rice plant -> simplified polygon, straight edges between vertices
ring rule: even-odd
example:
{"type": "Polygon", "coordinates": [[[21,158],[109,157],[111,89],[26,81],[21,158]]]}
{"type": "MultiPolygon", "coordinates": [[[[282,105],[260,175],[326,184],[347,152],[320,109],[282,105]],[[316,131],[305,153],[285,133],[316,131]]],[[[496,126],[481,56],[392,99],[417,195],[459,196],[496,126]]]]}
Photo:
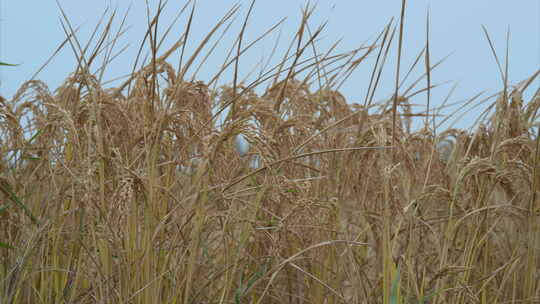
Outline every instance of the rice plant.
{"type": "MultiPolygon", "coordinates": [[[[64,12],[65,45],[71,45],[78,62],[76,68],[55,91],[39,80],[26,81],[11,99],[0,97],[0,257],[0,298],[3,303],[433,303],[539,303],[540,191],[539,87],[533,87],[540,71],[516,86],[508,83],[489,100],[491,107],[471,130],[436,128],[442,110],[429,103],[418,108],[410,101],[416,94],[432,90],[429,46],[419,55],[426,62],[423,77],[404,90],[399,76],[390,100],[373,101],[388,53],[401,51],[405,4],[399,22],[391,20],[371,42],[345,53],[319,49],[318,41],[325,27],[311,28],[310,19],[315,7],[307,5],[302,12],[301,22],[288,50],[278,62],[267,65],[254,81],[241,81],[238,66],[243,54],[280,24],[249,43],[243,33],[253,5],[244,14],[242,27],[227,57],[212,79],[205,81],[192,77],[220,42],[242,11],[235,5],[208,33],[192,54],[185,52],[196,6],[189,1],[180,13],[189,20],[185,30],[171,46],[164,46],[158,34],[158,21],[165,7],[161,4],[150,20],[140,54],[149,49],[147,58],[134,58],[134,70],[116,86],[106,86],[102,72],[114,58],[115,48],[124,30],[124,23],[113,31],[114,12],[100,22],[89,42],[78,36],[64,12]],[[336,88],[370,56],[377,58],[364,104],[351,104],[336,88]],[[227,70],[235,76],[224,84],[219,82],[227,70]],[[426,121],[417,131],[410,127],[414,120],[426,121]],[[176,68],[169,58],[177,52],[181,56],[176,68]]],[[[507,65],[500,68],[506,80],[507,65]]]]}

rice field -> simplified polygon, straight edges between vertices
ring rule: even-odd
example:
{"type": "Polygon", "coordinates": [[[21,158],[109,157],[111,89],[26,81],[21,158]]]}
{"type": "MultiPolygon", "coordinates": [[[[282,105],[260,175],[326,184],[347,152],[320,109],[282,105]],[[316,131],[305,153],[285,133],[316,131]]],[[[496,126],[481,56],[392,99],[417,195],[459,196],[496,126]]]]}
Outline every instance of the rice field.
{"type": "MultiPolygon", "coordinates": [[[[540,303],[540,90],[537,72],[519,84],[506,83],[489,101],[491,105],[471,129],[441,129],[440,124],[448,118],[430,97],[432,88],[429,39],[415,68],[425,70],[411,88],[398,90],[403,79],[396,79],[396,90],[387,101],[373,100],[391,45],[400,51],[404,14],[392,21],[366,46],[344,53],[313,51],[323,28],[310,29],[307,25],[314,8],[307,5],[291,48],[253,82],[239,82],[238,61],[251,45],[245,42],[241,29],[228,57],[209,82],[192,79],[189,71],[197,69],[194,62],[212,51],[212,42],[238,16],[243,23],[252,16],[233,7],[212,29],[193,54],[183,53],[190,26],[172,46],[157,48],[161,38],[156,36],[160,11],[151,17],[146,35],[149,57],[134,58],[136,68],[116,86],[104,86],[98,68],[109,63],[109,49],[120,33],[108,26],[115,16],[102,20],[103,29],[90,40],[95,47],[87,48],[65,17],[67,41],[81,53],[75,70],[54,90],[38,79],[25,82],[11,99],[0,98],[0,302],[5,303],[353,303],[540,303]],[[336,89],[368,57],[377,57],[364,103],[351,103],[336,89]],[[409,101],[416,94],[428,95],[426,104],[418,106],[409,101]],[[223,85],[217,85],[225,70],[232,70],[234,76],[223,85]],[[182,55],[178,67],[167,60],[174,52],[182,55]]],[[[194,6],[186,5],[183,15],[190,18],[194,6]]],[[[505,58],[498,59],[505,80],[505,58]]]]}

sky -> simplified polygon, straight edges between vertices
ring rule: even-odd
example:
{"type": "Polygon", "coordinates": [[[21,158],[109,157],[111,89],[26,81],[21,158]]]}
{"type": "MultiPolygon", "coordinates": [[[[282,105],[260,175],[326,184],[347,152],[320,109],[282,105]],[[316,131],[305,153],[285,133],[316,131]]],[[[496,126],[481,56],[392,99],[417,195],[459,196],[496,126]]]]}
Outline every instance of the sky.
{"type": "MultiPolygon", "coordinates": [[[[509,83],[514,84],[527,78],[540,68],[540,0],[509,1],[505,0],[446,1],[434,0],[408,0],[406,9],[401,69],[400,76],[404,76],[420,51],[424,48],[426,39],[426,13],[430,12],[430,53],[432,63],[450,55],[432,74],[432,83],[443,83],[433,91],[432,104],[439,105],[457,84],[448,102],[462,102],[485,90],[484,97],[503,89],[503,81],[482,27],[487,29],[496,51],[503,64],[506,50],[507,31],[510,30],[509,49],[509,83]]],[[[61,24],[62,17],[61,6],[73,27],[80,27],[76,37],[82,43],[87,42],[104,11],[109,8],[108,15],[116,8],[118,12],[112,30],[118,30],[124,14],[129,9],[126,23],[129,27],[118,43],[116,50],[128,47],[109,66],[102,81],[107,81],[129,73],[133,68],[133,64],[147,28],[147,13],[146,0],[108,0],[78,1],[57,0],[0,1],[0,61],[19,65],[15,67],[0,67],[0,95],[10,99],[24,81],[28,81],[55,51],[66,36],[61,24]]],[[[401,1],[379,1],[322,0],[309,2],[317,5],[309,24],[312,31],[327,21],[325,29],[317,46],[321,51],[330,48],[337,40],[341,41],[336,49],[338,53],[354,49],[373,41],[393,16],[399,21],[401,1]]],[[[245,34],[245,43],[252,41],[283,18],[287,18],[282,26],[244,55],[240,62],[240,78],[249,74],[262,59],[267,60],[277,39],[278,43],[278,54],[283,54],[300,25],[302,9],[308,2],[303,0],[257,0],[245,34]]],[[[194,20],[186,51],[193,52],[207,33],[236,2],[242,5],[238,16],[227,35],[197,75],[197,79],[207,80],[216,73],[240,30],[251,1],[199,0],[196,4],[194,20]]],[[[76,55],[67,44],[36,78],[45,82],[52,93],[76,67],[76,55]]],[[[340,89],[349,102],[363,103],[375,59],[375,54],[357,69],[340,89]]],[[[384,100],[392,95],[395,84],[397,49],[396,42],[390,54],[375,100],[384,100]]],[[[160,20],[162,34],[186,2],[186,1],[169,1],[160,20]]],[[[488,104],[482,104],[461,112],[456,126],[464,128],[470,125],[488,104]]],[[[172,29],[161,50],[165,49],[178,39],[185,28],[188,14],[184,13],[172,29]]],[[[422,94],[414,97],[413,103],[425,106],[426,96],[422,94]]],[[[222,83],[232,83],[232,72],[228,71],[222,83]]],[[[422,61],[413,75],[419,76],[423,72],[424,66],[422,61]]],[[[150,6],[151,14],[155,13],[158,1],[153,0],[150,6]]],[[[277,56],[272,63],[277,63],[282,56],[277,56]]],[[[411,77],[407,83],[411,84],[415,77],[411,77]]],[[[171,63],[176,66],[174,55],[171,63]]]]}

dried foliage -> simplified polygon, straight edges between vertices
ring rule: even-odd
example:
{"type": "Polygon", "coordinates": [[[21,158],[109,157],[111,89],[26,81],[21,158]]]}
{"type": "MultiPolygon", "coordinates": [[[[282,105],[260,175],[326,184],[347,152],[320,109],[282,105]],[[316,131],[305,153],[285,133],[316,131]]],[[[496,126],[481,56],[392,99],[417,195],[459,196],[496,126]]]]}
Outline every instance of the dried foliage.
{"type": "MultiPolygon", "coordinates": [[[[537,90],[529,101],[522,98],[536,74],[524,85],[498,93],[491,116],[474,131],[451,129],[436,134],[430,127],[412,131],[413,107],[405,96],[382,103],[351,104],[330,84],[313,89],[314,80],[324,77],[313,72],[304,78],[298,70],[316,71],[337,58],[346,63],[323,79],[338,78],[357,66],[354,53],[314,58],[304,62],[298,58],[285,70],[288,61],[281,62],[268,78],[272,84],[262,93],[255,93],[261,79],[251,84],[235,82],[215,89],[215,83],[185,80],[185,69],[176,69],[159,56],[133,74],[123,86],[105,89],[86,61],[80,60],[80,66],[54,93],[40,80],[25,82],[11,100],[0,99],[0,202],[8,208],[1,213],[0,239],[15,248],[0,248],[0,298],[6,303],[382,303],[389,286],[399,281],[398,303],[531,303],[540,301],[539,167],[538,124],[540,97],[537,90]],[[234,138],[241,133],[250,143],[249,153],[241,158],[234,149],[234,138]],[[215,114],[224,109],[220,122],[215,114]],[[392,274],[390,282],[382,270],[392,274]]],[[[383,35],[359,56],[388,47],[393,27],[390,23],[383,35]]],[[[314,43],[315,34],[304,41],[299,33],[297,56],[314,43]]],[[[302,30],[311,10],[306,8],[302,30]]],[[[179,49],[181,42],[165,53],[179,49]]],[[[151,34],[157,21],[148,27],[151,34]]]]}

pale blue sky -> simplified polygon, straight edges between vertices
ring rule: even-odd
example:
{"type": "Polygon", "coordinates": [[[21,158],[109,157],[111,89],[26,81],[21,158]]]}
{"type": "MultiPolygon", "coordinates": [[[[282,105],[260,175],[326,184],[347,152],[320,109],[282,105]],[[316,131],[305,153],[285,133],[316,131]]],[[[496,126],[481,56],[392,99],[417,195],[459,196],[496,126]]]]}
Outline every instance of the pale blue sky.
{"type": "MultiPolygon", "coordinates": [[[[451,53],[451,57],[432,74],[432,83],[439,83],[449,80],[460,84],[450,101],[458,101],[473,96],[483,90],[494,92],[502,88],[501,76],[481,27],[486,25],[498,54],[504,62],[506,30],[510,27],[510,82],[515,83],[524,79],[540,68],[540,0],[507,1],[501,0],[458,0],[450,1],[408,0],[407,4],[402,71],[403,75],[425,44],[426,11],[429,5],[431,14],[431,38],[430,43],[432,63],[451,53]]],[[[60,21],[60,11],[55,1],[50,0],[1,1],[0,61],[21,64],[16,67],[2,67],[0,94],[10,99],[21,83],[30,78],[55,50],[65,37],[60,21]]],[[[372,41],[393,16],[399,16],[401,1],[375,1],[319,0],[316,13],[310,24],[313,30],[323,22],[329,21],[319,46],[323,51],[338,39],[343,39],[337,51],[342,52],[359,46],[366,41],[372,41]]],[[[105,80],[129,73],[146,29],[147,22],[145,1],[112,0],[74,1],[59,0],[73,26],[82,26],[77,38],[85,43],[106,7],[118,8],[120,13],[115,24],[115,31],[126,9],[132,4],[127,23],[131,27],[121,40],[117,50],[130,43],[129,49],[111,64],[105,80]]],[[[222,15],[237,2],[243,5],[229,37],[223,43],[223,48],[210,58],[207,65],[199,74],[199,79],[206,80],[217,71],[229,47],[239,31],[250,1],[208,0],[198,0],[194,26],[188,49],[192,50],[222,15]]],[[[281,29],[281,51],[287,47],[300,22],[301,10],[306,0],[257,0],[245,37],[250,42],[282,18],[288,17],[281,29]]],[[[76,61],[71,49],[68,45],[37,77],[47,83],[52,92],[74,70],[76,61]]],[[[342,93],[352,102],[363,102],[374,61],[374,57],[359,68],[342,88],[342,93]]],[[[242,57],[241,70],[244,74],[250,71],[263,56],[268,56],[278,32],[242,57]]],[[[394,84],[396,51],[391,54],[376,100],[388,97],[392,92],[394,84]]],[[[160,22],[163,29],[169,24],[185,1],[170,1],[160,22]]],[[[176,40],[185,29],[185,14],[170,35],[169,42],[176,40]]],[[[437,105],[450,89],[451,84],[434,91],[433,102],[437,105]]],[[[471,111],[459,125],[465,125],[474,119],[478,111],[471,111]]],[[[424,103],[425,95],[416,98],[413,103],[424,103]]],[[[159,1],[151,0],[153,9],[159,1]]]]}

